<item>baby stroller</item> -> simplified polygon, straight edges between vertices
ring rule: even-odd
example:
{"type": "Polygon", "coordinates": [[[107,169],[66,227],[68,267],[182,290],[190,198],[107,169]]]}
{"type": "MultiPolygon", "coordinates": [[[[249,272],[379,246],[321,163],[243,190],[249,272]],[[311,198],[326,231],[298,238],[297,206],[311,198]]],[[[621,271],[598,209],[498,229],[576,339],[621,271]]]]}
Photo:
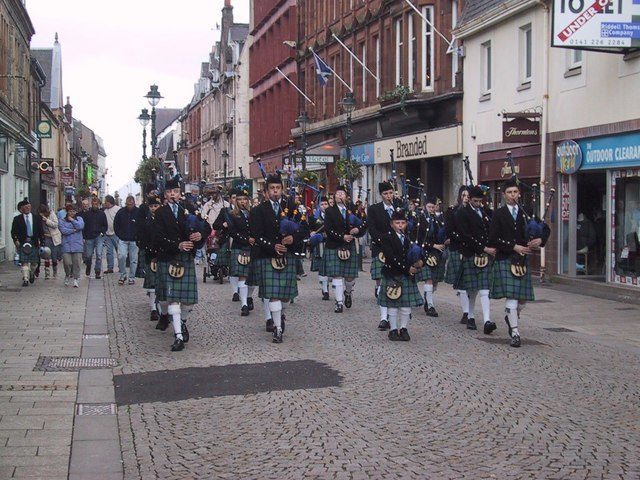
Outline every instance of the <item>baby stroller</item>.
{"type": "Polygon", "coordinates": [[[206,263],[203,272],[203,283],[206,283],[208,278],[212,277],[214,280],[218,280],[221,285],[224,281],[224,277],[228,275],[228,267],[224,265],[220,265],[219,262],[221,259],[219,256],[221,252],[221,242],[224,243],[224,240],[217,235],[215,230],[213,230],[207,239],[206,254],[206,263]]]}

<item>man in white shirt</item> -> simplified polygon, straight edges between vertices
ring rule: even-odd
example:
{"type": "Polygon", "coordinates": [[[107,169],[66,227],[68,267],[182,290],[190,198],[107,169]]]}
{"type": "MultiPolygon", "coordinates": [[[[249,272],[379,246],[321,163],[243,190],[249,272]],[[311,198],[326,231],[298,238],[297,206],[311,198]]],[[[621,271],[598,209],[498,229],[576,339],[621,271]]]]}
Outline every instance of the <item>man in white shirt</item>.
{"type": "Polygon", "coordinates": [[[113,196],[107,195],[104,201],[104,212],[107,218],[107,222],[108,228],[105,237],[105,244],[107,251],[107,270],[103,273],[113,273],[115,261],[115,254],[117,254],[119,240],[114,230],[114,220],[117,213],[121,207],[117,206],[113,196]]]}
{"type": "Polygon", "coordinates": [[[23,282],[21,286],[26,287],[35,282],[35,271],[39,263],[39,247],[44,241],[44,234],[42,225],[42,221],[38,215],[37,219],[31,212],[31,204],[27,199],[19,202],[17,206],[20,213],[14,217],[11,230],[11,235],[18,253],[23,282]]]}

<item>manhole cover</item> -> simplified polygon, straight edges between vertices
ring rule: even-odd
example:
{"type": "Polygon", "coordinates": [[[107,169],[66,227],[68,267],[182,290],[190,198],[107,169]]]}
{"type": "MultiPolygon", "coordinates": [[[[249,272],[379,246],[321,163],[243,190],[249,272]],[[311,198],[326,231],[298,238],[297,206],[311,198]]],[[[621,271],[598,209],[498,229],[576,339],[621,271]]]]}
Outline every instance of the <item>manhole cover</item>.
{"type": "MultiPolygon", "coordinates": [[[[510,346],[509,345],[510,340],[505,338],[491,337],[477,337],[476,339],[480,341],[493,344],[502,344],[506,346],[510,346]]],[[[535,340],[526,339],[522,339],[522,346],[532,345],[543,346],[550,346],[546,344],[535,340]]]]}
{"type": "Polygon", "coordinates": [[[575,332],[575,330],[567,329],[569,328],[559,327],[551,327],[549,328],[544,328],[544,330],[545,330],[558,333],[564,333],[575,332]]]}
{"type": "Polygon", "coordinates": [[[117,408],[116,404],[109,403],[107,404],[78,404],[76,408],[76,415],[83,416],[113,415],[117,414],[117,408]]]}
{"type": "Polygon", "coordinates": [[[141,403],[178,401],[195,398],[209,398],[221,396],[257,394],[263,392],[323,388],[342,385],[342,378],[339,372],[324,364],[311,360],[300,360],[250,364],[241,364],[149,372],[114,376],[116,404],[125,405],[141,403]]]}
{"type": "Polygon", "coordinates": [[[63,357],[41,356],[35,366],[34,371],[62,371],[71,372],[78,371],[81,369],[99,369],[115,367],[117,363],[116,359],[98,357],[94,358],[90,357],[63,357]]]}

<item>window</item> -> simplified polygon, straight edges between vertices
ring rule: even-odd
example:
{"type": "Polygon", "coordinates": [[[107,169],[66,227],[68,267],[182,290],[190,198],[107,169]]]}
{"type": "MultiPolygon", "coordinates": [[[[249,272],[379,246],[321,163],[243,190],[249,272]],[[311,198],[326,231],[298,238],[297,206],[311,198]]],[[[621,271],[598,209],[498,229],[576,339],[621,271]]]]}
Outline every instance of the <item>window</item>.
{"type": "Polygon", "coordinates": [[[532,75],[532,31],[531,24],[527,24],[519,29],[520,61],[520,85],[530,84],[532,75]]]}
{"type": "Polygon", "coordinates": [[[379,36],[374,38],[375,52],[375,60],[376,58],[375,73],[377,78],[376,83],[376,98],[381,95],[381,80],[380,82],[381,74],[381,49],[380,40],[379,36]]]}
{"type": "Polygon", "coordinates": [[[402,60],[403,54],[403,19],[398,19],[395,24],[396,30],[396,47],[395,51],[396,61],[396,70],[395,81],[396,85],[403,85],[404,78],[403,77],[403,64],[402,60]]]}
{"type": "MultiPolygon", "coordinates": [[[[452,87],[456,87],[456,78],[458,71],[458,52],[456,48],[452,55],[452,76],[451,83],[452,87]]],[[[452,3],[452,31],[457,27],[458,19],[458,0],[453,0],[452,3]]]]}
{"type": "Polygon", "coordinates": [[[3,219],[2,215],[3,211],[3,200],[2,202],[3,196],[3,183],[5,176],[1,174],[0,175],[0,247],[2,247],[6,244],[4,243],[3,226],[3,219]]]}
{"type": "Polygon", "coordinates": [[[568,50],[568,61],[567,70],[572,70],[581,69],[583,64],[583,50],[568,50]]]}
{"type": "Polygon", "coordinates": [[[429,20],[428,24],[423,17],[422,21],[422,91],[429,91],[433,89],[434,56],[435,58],[433,33],[434,35],[432,24],[434,16],[434,6],[427,6],[422,8],[422,13],[425,18],[429,20]]]}
{"type": "Polygon", "coordinates": [[[417,70],[417,40],[414,25],[414,14],[409,14],[407,18],[408,26],[408,80],[407,85],[412,91],[414,88],[415,78],[415,74],[417,70]]]}
{"type": "Polygon", "coordinates": [[[617,176],[615,180],[615,227],[613,231],[615,246],[615,256],[613,260],[613,266],[615,275],[625,278],[630,277],[640,277],[640,177],[636,176],[621,177],[617,176]]]}
{"type": "MultiPolygon", "coordinates": [[[[367,77],[368,73],[364,67],[362,67],[362,98],[363,104],[367,99],[367,77]]],[[[361,51],[361,59],[362,62],[366,67],[367,63],[367,56],[366,45],[362,42],[361,51]]]]}
{"type": "Polygon", "coordinates": [[[490,95],[492,87],[492,57],[491,40],[481,44],[481,94],[485,96],[490,95]]]}

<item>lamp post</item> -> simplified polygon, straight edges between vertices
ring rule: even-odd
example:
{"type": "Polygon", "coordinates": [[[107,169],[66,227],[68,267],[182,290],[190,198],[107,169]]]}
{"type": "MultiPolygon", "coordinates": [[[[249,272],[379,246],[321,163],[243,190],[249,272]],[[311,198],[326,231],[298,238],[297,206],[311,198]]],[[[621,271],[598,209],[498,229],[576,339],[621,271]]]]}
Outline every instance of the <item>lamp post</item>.
{"type": "Polygon", "coordinates": [[[303,111],[300,115],[296,121],[301,129],[302,133],[302,170],[306,170],[306,151],[307,147],[306,136],[307,128],[310,121],[306,111],[303,111]]]}
{"type": "Polygon", "coordinates": [[[143,127],[143,159],[147,161],[146,148],[146,128],[151,120],[151,117],[148,112],[148,109],[142,109],[138,119],[140,123],[143,127]]]}
{"type": "MultiPolygon", "coordinates": [[[[349,91],[346,94],[341,103],[344,110],[347,116],[346,131],[345,137],[346,151],[346,156],[347,164],[350,168],[351,159],[352,155],[351,148],[351,138],[352,114],[355,109],[356,104],[353,92],[349,91]]],[[[351,183],[352,181],[350,178],[349,180],[351,183]]]]}
{"type": "Polygon", "coordinates": [[[224,186],[226,190],[227,182],[227,167],[229,156],[229,152],[228,154],[227,150],[223,150],[221,155],[223,160],[223,165],[224,185],[224,186]]]}
{"type": "Polygon", "coordinates": [[[156,113],[155,108],[163,97],[161,95],[158,90],[158,85],[151,85],[150,90],[145,96],[149,103],[152,108],[151,115],[151,146],[152,156],[155,157],[156,155],[157,138],[156,137],[156,113]]]}

